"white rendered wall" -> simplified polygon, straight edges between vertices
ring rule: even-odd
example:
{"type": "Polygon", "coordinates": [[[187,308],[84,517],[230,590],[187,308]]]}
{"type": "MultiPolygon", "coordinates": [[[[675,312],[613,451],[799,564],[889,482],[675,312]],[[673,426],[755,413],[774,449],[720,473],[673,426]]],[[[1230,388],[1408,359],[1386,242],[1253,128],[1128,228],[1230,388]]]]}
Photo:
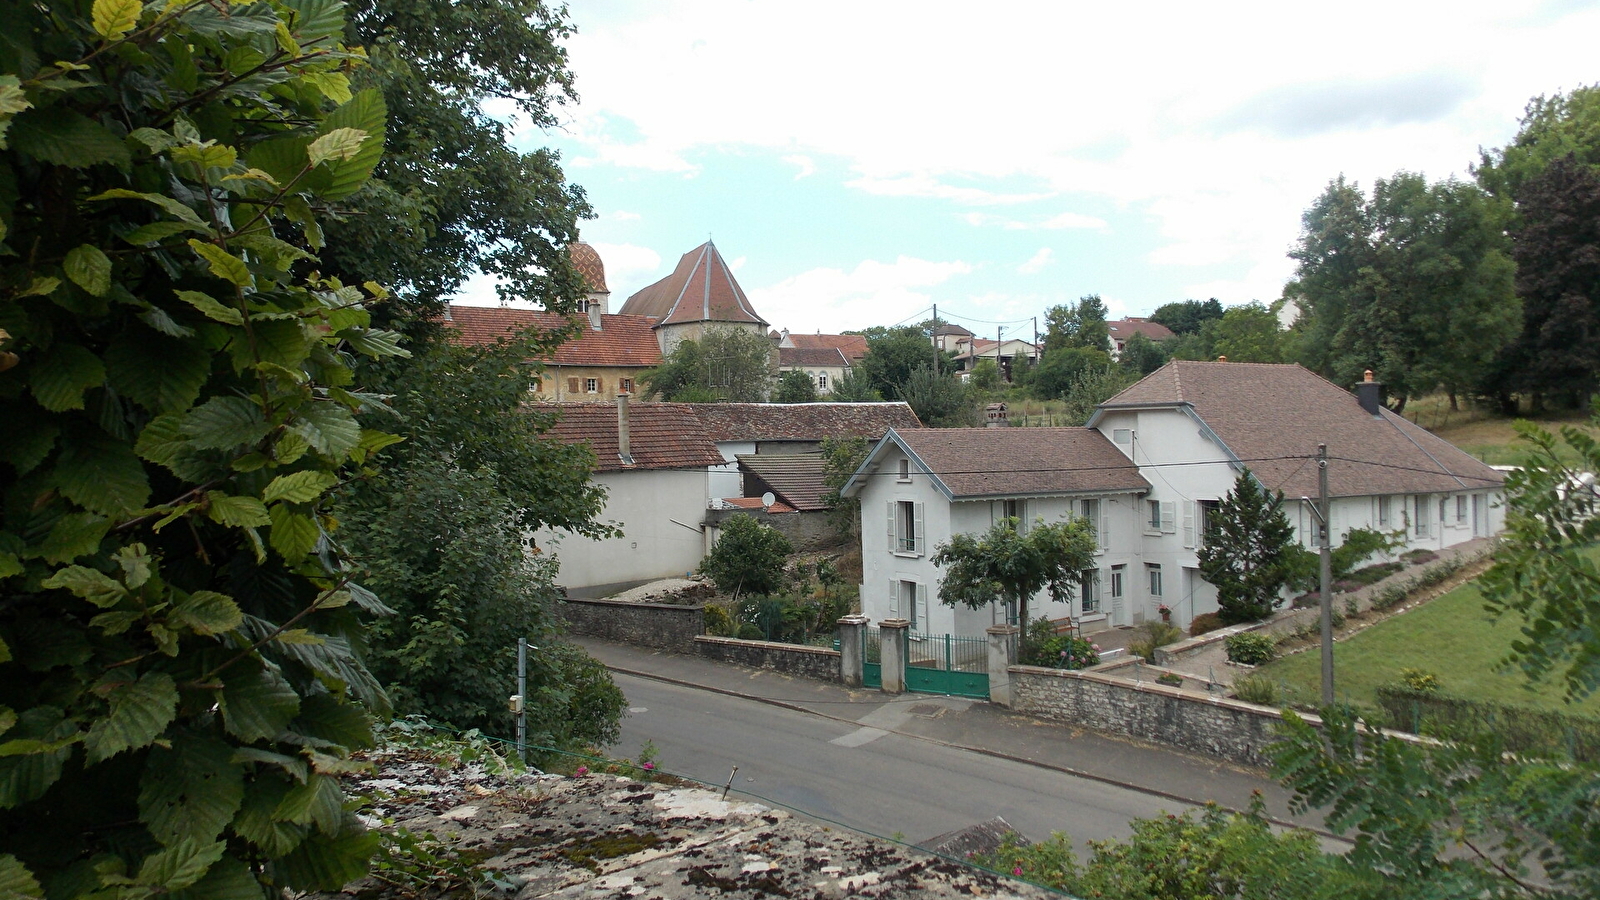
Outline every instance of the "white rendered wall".
{"type": "Polygon", "coordinates": [[[620,537],[597,540],[575,535],[542,531],[534,535],[539,547],[556,555],[561,565],[557,582],[573,589],[603,585],[611,585],[682,575],[697,568],[705,553],[704,540],[700,527],[706,513],[706,472],[702,469],[597,473],[593,480],[608,490],[606,505],[598,520],[619,526],[624,532],[620,537]]]}

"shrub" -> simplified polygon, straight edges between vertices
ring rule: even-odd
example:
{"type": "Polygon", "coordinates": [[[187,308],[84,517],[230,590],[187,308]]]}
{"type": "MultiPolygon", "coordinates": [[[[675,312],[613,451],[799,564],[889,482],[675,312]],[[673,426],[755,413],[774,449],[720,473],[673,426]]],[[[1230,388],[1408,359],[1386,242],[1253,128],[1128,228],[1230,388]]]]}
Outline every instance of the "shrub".
{"type": "Polygon", "coordinates": [[[1406,687],[1414,691],[1426,693],[1438,693],[1443,685],[1438,674],[1431,671],[1407,667],[1400,670],[1400,682],[1406,687]]]}
{"type": "Polygon", "coordinates": [[[1225,644],[1228,661],[1248,665],[1260,665],[1272,660],[1275,655],[1274,641],[1269,636],[1255,632],[1243,632],[1226,637],[1225,644]]]}
{"type": "Polygon", "coordinates": [[[1600,762],[1600,720],[1557,711],[1532,709],[1493,702],[1454,697],[1435,691],[1414,689],[1404,684],[1379,685],[1376,692],[1378,701],[1392,727],[1418,733],[1441,734],[1454,738],[1461,738],[1484,732],[1494,733],[1505,752],[1587,763],[1600,762]]]}
{"type": "Polygon", "coordinates": [[[1367,566],[1349,573],[1340,583],[1353,583],[1360,586],[1368,586],[1400,571],[1404,568],[1403,564],[1396,562],[1388,562],[1367,566]]]}
{"type": "Polygon", "coordinates": [[[1390,553],[1404,545],[1405,537],[1403,530],[1385,533],[1370,529],[1356,528],[1347,532],[1341,545],[1330,552],[1331,569],[1335,577],[1340,577],[1355,571],[1360,564],[1374,555],[1390,553]]]}
{"type": "Polygon", "coordinates": [[[737,634],[737,638],[741,640],[749,640],[760,641],[766,639],[760,627],[753,623],[745,623],[739,627],[737,634]]]}
{"type": "Polygon", "coordinates": [[[1406,564],[1413,565],[1419,565],[1435,561],[1439,559],[1438,553],[1425,549],[1416,549],[1401,555],[1406,564]]]}
{"type": "Polygon", "coordinates": [[[737,634],[738,628],[727,609],[719,605],[711,604],[705,607],[703,613],[705,634],[722,637],[731,637],[737,634]]]}
{"type": "Polygon", "coordinates": [[[1157,676],[1156,681],[1163,685],[1175,687],[1181,687],[1184,682],[1183,676],[1172,672],[1164,672],[1157,676]]]}
{"type": "Polygon", "coordinates": [[[1030,641],[1024,644],[1019,661],[1025,665],[1070,669],[1082,669],[1099,663],[1098,645],[1074,634],[1053,635],[1044,641],[1030,641]]]}
{"type": "Polygon", "coordinates": [[[1262,673],[1252,673],[1234,681],[1232,685],[1232,693],[1235,698],[1245,702],[1266,706],[1277,706],[1280,698],[1280,685],[1275,681],[1262,673]]]}
{"type": "Polygon", "coordinates": [[[768,594],[782,587],[783,566],[787,556],[794,551],[790,542],[778,530],[758,522],[752,516],[740,514],[724,520],[721,526],[721,536],[717,544],[701,563],[701,571],[710,576],[720,590],[729,593],[768,594]]]}
{"type": "Polygon", "coordinates": [[[1196,637],[1214,631],[1224,626],[1219,613],[1212,612],[1198,615],[1192,619],[1189,630],[1190,637],[1196,637]]]}
{"type": "Polygon", "coordinates": [[[1147,661],[1154,661],[1154,652],[1156,648],[1173,643],[1183,638],[1182,630],[1168,622],[1160,621],[1149,621],[1138,627],[1141,636],[1130,643],[1128,648],[1131,653],[1142,657],[1147,661]]]}

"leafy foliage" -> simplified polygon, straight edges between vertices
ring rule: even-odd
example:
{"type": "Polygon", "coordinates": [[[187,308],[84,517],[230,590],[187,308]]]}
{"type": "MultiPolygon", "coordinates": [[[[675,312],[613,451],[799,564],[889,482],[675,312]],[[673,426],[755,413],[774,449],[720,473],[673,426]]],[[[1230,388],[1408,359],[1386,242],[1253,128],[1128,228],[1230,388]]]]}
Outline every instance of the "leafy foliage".
{"type": "Polygon", "coordinates": [[[723,400],[737,402],[756,402],[766,399],[770,379],[769,371],[773,345],[764,334],[732,327],[710,327],[696,340],[683,340],[666,356],[661,366],[646,372],[641,376],[649,391],[660,395],[662,400],[690,402],[723,400]]]}
{"type": "Polygon", "coordinates": [[[952,358],[932,344],[928,333],[913,325],[886,329],[876,328],[866,331],[868,350],[858,368],[867,380],[871,388],[884,398],[904,399],[904,391],[914,372],[920,369],[937,367],[939,374],[947,374],[953,370],[952,358]]]}
{"type": "Polygon", "coordinates": [[[1135,377],[1142,377],[1155,371],[1168,361],[1169,355],[1160,343],[1153,341],[1141,333],[1136,332],[1126,340],[1117,361],[1120,367],[1135,377]]]}
{"type": "Polygon", "coordinates": [[[819,401],[819,396],[811,377],[802,371],[791,370],[780,373],[777,387],[773,393],[772,400],[778,403],[810,403],[819,401]]]}
{"type": "Polygon", "coordinates": [[[834,381],[828,399],[834,402],[881,402],[884,398],[872,385],[868,377],[860,373],[857,368],[846,369],[843,375],[834,381]]]}
{"type": "Polygon", "coordinates": [[[1237,479],[1234,487],[1207,518],[1204,545],[1197,553],[1202,577],[1217,588],[1220,618],[1225,625],[1263,619],[1282,603],[1281,591],[1295,579],[1302,566],[1300,548],[1295,545],[1293,528],[1282,508],[1282,494],[1273,495],[1264,489],[1246,468],[1237,479]]]}
{"type": "Polygon", "coordinates": [[[982,535],[958,534],[936,547],[931,561],[944,570],[938,596],[945,605],[980,609],[996,601],[1016,605],[1018,622],[1027,628],[1029,599],[1047,589],[1052,602],[1070,602],[1079,573],[1094,566],[1095,539],[1093,526],[1082,518],[1053,523],[1035,522],[1025,533],[1019,532],[1019,521],[1014,518],[1003,518],[982,535]]]}
{"type": "Polygon", "coordinates": [[[1047,331],[1044,343],[1044,351],[1080,348],[1108,352],[1111,347],[1107,322],[1107,310],[1099,295],[1092,294],[1081,297],[1073,306],[1059,305],[1046,309],[1044,315],[1047,331]]]}
{"type": "Polygon", "coordinates": [[[1045,350],[1033,374],[1031,385],[1035,395],[1042,399],[1057,399],[1066,397],[1087,372],[1101,373],[1114,368],[1109,353],[1099,349],[1079,347],[1045,350]]]}
{"type": "Polygon", "coordinates": [[[782,586],[783,565],[793,549],[788,539],[775,529],[759,522],[749,515],[739,514],[722,521],[719,541],[702,561],[701,570],[711,577],[721,591],[736,594],[772,594],[782,586]]]}
{"type": "Polygon", "coordinates": [[[846,438],[824,438],[820,447],[823,458],[823,481],[827,490],[821,499],[827,505],[830,523],[841,536],[854,535],[859,524],[860,497],[842,497],[840,491],[866,459],[873,445],[862,437],[846,438]]]}
{"type": "Polygon", "coordinates": [[[1228,661],[1248,665],[1261,665],[1272,660],[1276,656],[1274,641],[1267,635],[1255,632],[1241,632],[1227,636],[1224,642],[1228,661]]]}
{"type": "Polygon", "coordinates": [[[1221,318],[1207,320],[1201,328],[1202,339],[1207,344],[1206,358],[1226,357],[1230,362],[1276,363],[1283,362],[1282,334],[1276,314],[1258,302],[1228,308],[1221,318]]]}
{"type": "Polygon", "coordinates": [[[181,895],[260,897],[270,890],[332,889],[363,873],[374,842],[346,807],[337,776],[355,768],[348,751],[370,742],[369,712],[385,709],[383,693],[358,656],[358,611],[385,612],[373,593],[355,583],[334,539],[327,493],[392,439],[362,424],[382,401],[356,384],[355,358],[404,355],[394,334],[373,328],[366,303],[387,293],[371,282],[362,289],[308,272],[331,203],[354,195],[379,161],[387,129],[381,96],[348,87],[361,53],[343,48],[341,8],[311,0],[229,7],[102,1],[67,4],[7,4],[1,68],[0,220],[6,245],[0,264],[0,321],[17,364],[0,374],[1,443],[0,614],[0,826],[14,855],[0,862],[8,886],[49,883],[52,897],[181,895]]]}
{"type": "Polygon", "coordinates": [[[1164,304],[1151,313],[1149,320],[1165,326],[1177,335],[1198,334],[1206,321],[1223,318],[1224,310],[1220,302],[1215,297],[1205,301],[1187,300],[1164,304]]]}
{"type": "Polygon", "coordinates": [[[932,366],[925,366],[914,370],[900,388],[900,395],[925,426],[937,428],[950,427],[971,427],[977,423],[978,413],[976,402],[967,388],[952,374],[936,372],[932,366]]]}
{"type": "Polygon", "coordinates": [[[1076,670],[1096,665],[1100,662],[1098,647],[1086,638],[1073,634],[1051,635],[1039,639],[1024,641],[1019,653],[1019,663],[1026,665],[1076,670]]]}

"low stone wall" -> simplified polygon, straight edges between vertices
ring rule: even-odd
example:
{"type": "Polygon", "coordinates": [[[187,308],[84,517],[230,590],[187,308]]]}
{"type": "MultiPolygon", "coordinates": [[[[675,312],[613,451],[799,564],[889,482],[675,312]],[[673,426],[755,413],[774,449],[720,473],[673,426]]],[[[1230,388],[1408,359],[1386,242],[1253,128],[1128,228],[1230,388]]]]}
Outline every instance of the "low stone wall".
{"type": "MultiPolygon", "coordinates": [[[[1013,711],[1068,722],[1095,730],[1156,742],[1250,766],[1266,766],[1270,763],[1263,750],[1276,739],[1272,727],[1282,719],[1279,710],[1149,682],[1140,682],[1102,672],[1059,670],[1015,665],[1008,670],[1012,681],[1013,711]]],[[[1305,715],[1307,721],[1320,725],[1318,717],[1305,715]]]]}
{"type": "Polygon", "coordinates": [[[605,639],[623,643],[691,654],[695,652],[694,641],[704,630],[704,606],[622,602],[606,600],[568,598],[557,604],[557,610],[572,634],[605,639]]]}
{"type": "Polygon", "coordinates": [[[776,671],[785,674],[833,682],[841,681],[840,652],[836,650],[794,644],[705,636],[694,637],[692,651],[704,658],[776,671]]]}

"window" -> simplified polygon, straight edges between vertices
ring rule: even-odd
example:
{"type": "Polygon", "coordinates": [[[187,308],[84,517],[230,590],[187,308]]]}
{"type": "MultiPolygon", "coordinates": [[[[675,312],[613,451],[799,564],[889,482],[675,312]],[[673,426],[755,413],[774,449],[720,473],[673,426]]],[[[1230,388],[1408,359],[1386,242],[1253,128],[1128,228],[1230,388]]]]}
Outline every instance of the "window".
{"type": "Polygon", "coordinates": [[[1413,532],[1416,537],[1429,537],[1429,505],[1428,498],[1423,495],[1414,495],[1413,500],[1414,513],[1413,532]]]}
{"type": "Polygon", "coordinates": [[[619,391],[631,393],[634,389],[633,384],[633,379],[629,378],[622,378],[619,382],[619,391]]]}
{"type": "Polygon", "coordinates": [[[1439,501],[1439,513],[1438,520],[1441,526],[1443,526],[1447,520],[1447,498],[1441,497],[1439,501]]]}
{"type": "Polygon", "coordinates": [[[1086,615],[1098,612],[1100,608],[1099,585],[1099,573],[1097,569],[1089,569],[1082,572],[1080,576],[1081,606],[1082,613],[1086,615]]]}
{"type": "Polygon", "coordinates": [[[1127,444],[1131,443],[1131,437],[1132,433],[1131,429],[1123,428],[1113,429],[1113,439],[1115,443],[1122,444],[1127,444]]]}
{"type": "Polygon", "coordinates": [[[909,459],[903,458],[898,461],[898,481],[907,482],[911,480],[909,464],[909,459]]]}
{"type": "Polygon", "coordinates": [[[1026,532],[1028,521],[1026,509],[1026,501],[1020,499],[1002,500],[1002,516],[1006,518],[1013,518],[1017,520],[1017,530],[1019,534],[1026,532]]]}
{"type": "Polygon", "coordinates": [[[1458,495],[1456,498],[1456,520],[1457,524],[1465,523],[1467,516],[1467,495],[1458,495]]]}
{"type": "Polygon", "coordinates": [[[1154,500],[1147,500],[1148,518],[1146,528],[1147,533],[1160,533],[1161,529],[1161,505],[1160,501],[1154,500]]]}
{"type": "Polygon", "coordinates": [[[1100,517],[1100,501],[1096,499],[1079,499],[1078,504],[1077,514],[1088,523],[1096,542],[1096,550],[1103,550],[1100,517]]]}
{"type": "Polygon", "coordinates": [[[1195,521],[1196,536],[1198,543],[1194,545],[1202,547],[1206,544],[1209,530],[1216,521],[1220,504],[1219,500],[1200,500],[1195,502],[1195,521]]]}
{"type": "Polygon", "coordinates": [[[1390,527],[1392,518],[1391,505],[1391,498],[1387,496],[1382,496],[1377,499],[1377,512],[1378,524],[1381,529],[1390,527]]]}
{"type": "Polygon", "coordinates": [[[816,387],[818,391],[825,392],[829,391],[829,382],[827,373],[823,372],[817,374],[816,381],[816,387]]]}
{"type": "Polygon", "coordinates": [[[889,514],[890,548],[893,553],[905,555],[922,555],[925,551],[925,538],[923,534],[923,504],[910,501],[889,501],[889,514]]]}
{"type": "Polygon", "coordinates": [[[577,311],[584,314],[589,312],[591,304],[589,300],[585,299],[578,300],[577,311]]]}
{"type": "Polygon", "coordinates": [[[1124,585],[1125,565],[1115,565],[1112,567],[1109,588],[1109,595],[1112,600],[1120,600],[1124,595],[1124,585]]]}
{"type": "Polygon", "coordinates": [[[594,394],[599,392],[599,379],[595,378],[587,378],[584,382],[584,389],[586,393],[594,394]]]}
{"type": "Polygon", "coordinates": [[[1160,565],[1156,564],[1146,564],[1146,569],[1150,596],[1158,598],[1163,596],[1162,569],[1160,565]]]}
{"type": "Polygon", "coordinates": [[[910,630],[926,629],[928,616],[927,607],[927,587],[911,580],[898,580],[896,584],[895,611],[910,621],[910,630]]]}

